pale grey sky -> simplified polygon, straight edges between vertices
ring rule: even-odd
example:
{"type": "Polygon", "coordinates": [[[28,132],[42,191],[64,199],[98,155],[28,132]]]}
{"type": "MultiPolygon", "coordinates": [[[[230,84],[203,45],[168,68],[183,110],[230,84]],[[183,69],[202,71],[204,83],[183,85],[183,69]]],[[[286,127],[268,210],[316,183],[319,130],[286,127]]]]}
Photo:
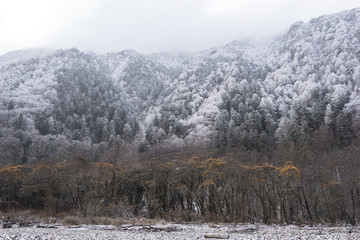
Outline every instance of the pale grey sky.
{"type": "Polygon", "coordinates": [[[93,51],[100,53],[132,49],[145,53],[165,51],[197,51],[224,44],[236,40],[251,38],[271,37],[287,30],[290,25],[298,20],[307,21],[314,17],[360,7],[360,0],[30,0],[0,0],[0,54],[19,49],[36,47],[55,48],[66,48],[75,47],[85,51],[93,51]]]}

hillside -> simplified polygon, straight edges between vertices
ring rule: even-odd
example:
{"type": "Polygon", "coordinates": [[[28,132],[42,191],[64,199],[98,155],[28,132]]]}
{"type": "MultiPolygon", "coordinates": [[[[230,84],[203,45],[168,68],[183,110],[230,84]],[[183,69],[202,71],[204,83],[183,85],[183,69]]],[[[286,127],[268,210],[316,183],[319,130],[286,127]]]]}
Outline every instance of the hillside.
{"type": "Polygon", "coordinates": [[[336,147],[342,148],[351,144],[358,131],[359,120],[360,46],[360,8],[331,15],[318,17],[307,23],[299,22],[292,25],[282,37],[267,43],[236,41],[221,47],[214,48],[191,55],[164,53],[146,55],[130,50],[100,55],[81,52],[76,49],[61,50],[47,53],[43,51],[6,54],[0,57],[0,163],[23,163],[47,158],[60,159],[75,152],[79,152],[89,158],[96,159],[117,142],[122,141],[145,151],[147,147],[162,143],[175,143],[179,146],[206,144],[216,151],[216,155],[222,155],[230,149],[239,147],[251,150],[261,150],[270,142],[286,140],[296,143],[311,144],[313,133],[321,128],[328,128],[334,138],[336,147]]]}

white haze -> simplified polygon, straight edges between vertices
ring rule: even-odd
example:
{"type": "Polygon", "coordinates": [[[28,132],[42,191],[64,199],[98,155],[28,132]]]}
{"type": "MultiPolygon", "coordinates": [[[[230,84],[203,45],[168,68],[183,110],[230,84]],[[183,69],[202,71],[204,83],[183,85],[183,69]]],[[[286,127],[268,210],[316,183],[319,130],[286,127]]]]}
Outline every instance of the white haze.
{"type": "Polygon", "coordinates": [[[359,7],[359,0],[246,0],[32,0],[1,0],[0,11],[0,55],[17,49],[30,48],[65,48],[76,47],[86,51],[93,51],[100,53],[128,49],[132,49],[145,53],[167,51],[187,51],[192,52],[227,43],[234,40],[253,38],[265,38],[272,37],[287,30],[290,25],[298,20],[305,21],[323,14],[328,14],[359,7]]]}

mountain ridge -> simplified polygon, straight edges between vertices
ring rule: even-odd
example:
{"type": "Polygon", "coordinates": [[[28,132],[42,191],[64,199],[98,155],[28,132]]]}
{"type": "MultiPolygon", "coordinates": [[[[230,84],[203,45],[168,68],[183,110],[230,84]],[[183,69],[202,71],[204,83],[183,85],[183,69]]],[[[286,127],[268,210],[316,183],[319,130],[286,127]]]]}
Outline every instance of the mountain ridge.
{"type": "MultiPolygon", "coordinates": [[[[23,153],[14,158],[14,162],[25,162],[40,158],[39,150],[49,138],[59,139],[59,144],[69,145],[69,141],[96,145],[106,149],[119,139],[134,145],[154,145],[164,142],[177,142],[185,145],[205,142],[222,154],[229,148],[242,146],[248,149],[259,149],[272,139],[298,142],[304,135],[310,136],[324,126],[331,130],[337,139],[339,147],[350,144],[358,128],[360,97],[359,93],[360,71],[360,20],[360,8],[331,15],[325,15],[311,20],[307,23],[295,22],[283,36],[271,42],[257,43],[242,41],[234,41],[222,47],[202,51],[192,55],[164,53],[143,54],[130,50],[98,55],[83,53],[76,49],[62,50],[18,61],[14,57],[8,62],[0,60],[1,138],[4,143],[0,147],[6,150],[10,138],[23,153]],[[31,139],[31,144],[25,142],[25,138],[31,139]]],[[[5,162],[4,157],[0,157],[0,162],[5,162]]]]}

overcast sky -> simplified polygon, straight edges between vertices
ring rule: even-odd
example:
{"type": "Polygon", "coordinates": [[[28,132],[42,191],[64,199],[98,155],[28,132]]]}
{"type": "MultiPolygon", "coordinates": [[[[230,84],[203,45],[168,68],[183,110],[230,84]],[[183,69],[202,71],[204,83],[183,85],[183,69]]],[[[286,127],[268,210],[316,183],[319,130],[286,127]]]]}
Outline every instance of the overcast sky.
{"type": "Polygon", "coordinates": [[[286,31],[291,24],[298,20],[307,21],[314,17],[360,7],[360,0],[0,0],[0,54],[19,49],[36,47],[55,48],[65,48],[76,47],[84,51],[93,51],[99,53],[132,49],[145,53],[165,51],[184,51],[193,52],[225,44],[234,40],[250,38],[272,37],[286,31]]]}

